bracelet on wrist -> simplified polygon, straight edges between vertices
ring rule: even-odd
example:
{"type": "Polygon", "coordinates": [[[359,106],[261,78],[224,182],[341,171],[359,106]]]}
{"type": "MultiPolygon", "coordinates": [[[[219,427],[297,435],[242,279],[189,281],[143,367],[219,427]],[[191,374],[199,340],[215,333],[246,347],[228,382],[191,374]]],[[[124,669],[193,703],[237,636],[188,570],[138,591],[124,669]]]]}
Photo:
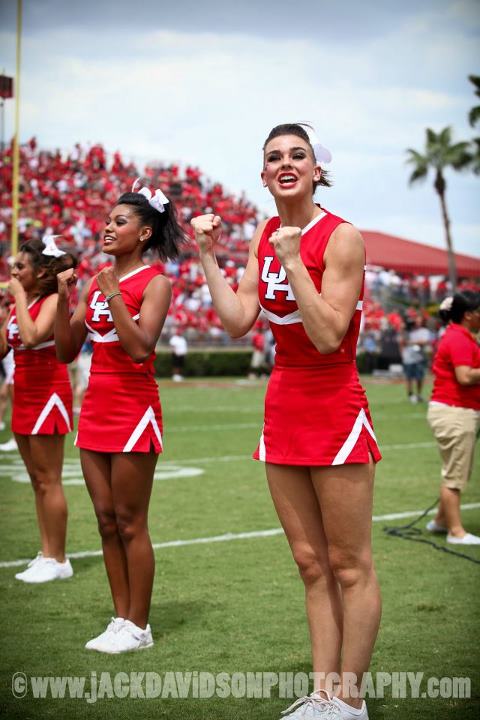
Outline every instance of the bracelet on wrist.
{"type": "Polygon", "coordinates": [[[105,300],[108,304],[112,298],[116,296],[121,295],[121,293],[120,289],[109,294],[105,297],[105,300]]]}

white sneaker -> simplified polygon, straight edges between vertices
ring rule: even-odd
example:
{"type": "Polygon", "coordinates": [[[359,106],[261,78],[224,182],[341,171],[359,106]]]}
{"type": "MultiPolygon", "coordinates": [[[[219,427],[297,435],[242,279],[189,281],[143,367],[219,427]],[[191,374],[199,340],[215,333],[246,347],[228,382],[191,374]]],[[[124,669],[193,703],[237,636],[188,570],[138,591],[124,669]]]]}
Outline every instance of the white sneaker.
{"type": "Polygon", "coordinates": [[[459,545],[480,545],[480,537],[470,533],[466,533],[463,537],[456,537],[449,534],[447,536],[447,543],[459,545]]]}
{"type": "Polygon", "coordinates": [[[16,442],[15,438],[11,438],[11,439],[5,442],[0,444],[0,451],[9,452],[18,450],[18,446],[16,442]]]}
{"type": "Polygon", "coordinates": [[[125,652],[136,651],[146,649],[153,646],[153,640],[150,625],[143,629],[137,626],[129,620],[125,620],[123,625],[115,636],[109,649],[104,651],[113,654],[117,654],[125,652]]]}
{"type": "Polygon", "coordinates": [[[334,697],[333,702],[339,707],[341,715],[340,716],[341,720],[369,720],[368,715],[367,708],[364,700],[360,709],[359,713],[357,709],[352,708],[349,705],[338,698],[334,697]],[[351,713],[350,709],[356,711],[351,713]]]}
{"type": "Polygon", "coordinates": [[[53,558],[40,557],[20,578],[23,582],[35,584],[48,582],[59,579],[67,579],[73,576],[73,570],[70,562],[67,558],[62,564],[53,558]]]}
{"type": "Polygon", "coordinates": [[[426,524],[426,530],[432,533],[440,534],[444,534],[448,533],[448,528],[445,527],[440,525],[433,519],[426,524]]]}
{"type": "Polygon", "coordinates": [[[342,712],[340,708],[326,691],[316,691],[307,696],[298,699],[288,708],[282,712],[282,720],[343,720],[342,712]]]}
{"type": "Polygon", "coordinates": [[[85,649],[101,652],[110,652],[109,648],[111,647],[113,640],[112,640],[120,630],[125,622],[125,618],[118,617],[114,618],[112,617],[111,621],[108,625],[105,631],[98,636],[88,641],[85,646],[85,649]]]}
{"type": "Polygon", "coordinates": [[[182,382],[183,380],[183,376],[179,374],[174,374],[172,377],[173,382],[182,382]]]}
{"type": "Polygon", "coordinates": [[[130,621],[122,618],[112,618],[111,622],[107,627],[104,633],[88,642],[85,646],[85,649],[94,650],[108,654],[119,654],[125,652],[141,650],[153,646],[153,641],[150,624],[144,629],[140,628],[130,621]]]}
{"type": "Polygon", "coordinates": [[[16,579],[23,580],[23,576],[27,573],[27,571],[39,561],[43,559],[43,555],[42,551],[39,551],[36,556],[36,557],[31,560],[27,565],[26,569],[16,574],[15,577],[16,579]]]}
{"type": "Polygon", "coordinates": [[[1,421],[0,424],[0,431],[3,431],[4,430],[6,426],[4,421],[1,421]]]}

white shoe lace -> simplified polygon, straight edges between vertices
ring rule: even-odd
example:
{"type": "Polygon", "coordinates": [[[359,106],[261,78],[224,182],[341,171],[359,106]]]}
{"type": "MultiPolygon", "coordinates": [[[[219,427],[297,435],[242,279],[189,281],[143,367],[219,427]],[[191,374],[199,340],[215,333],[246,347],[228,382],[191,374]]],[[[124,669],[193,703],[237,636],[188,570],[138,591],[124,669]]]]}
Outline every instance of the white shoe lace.
{"type": "Polygon", "coordinates": [[[112,617],[110,622],[107,628],[107,632],[111,632],[115,634],[119,632],[123,627],[125,621],[123,618],[117,617],[112,617]]]}
{"type": "Polygon", "coordinates": [[[327,691],[322,690],[321,692],[325,693],[326,699],[320,696],[317,691],[314,692],[297,700],[281,714],[286,715],[299,708],[302,707],[302,715],[304,716],[309,708],[314,710],[318,710],[322,712],[322,720],[340,720],[341,716],[341,713],[337,705],[333,703],[332,699],[327,691]]]}
{"type": "Polygon", "coordinates": [[[28,564],[27,567],[31,567],[36,564],[43,559],[43,555],[42,551],[39,551],[36,556],[36,557],[31,560],[28,564]]]}

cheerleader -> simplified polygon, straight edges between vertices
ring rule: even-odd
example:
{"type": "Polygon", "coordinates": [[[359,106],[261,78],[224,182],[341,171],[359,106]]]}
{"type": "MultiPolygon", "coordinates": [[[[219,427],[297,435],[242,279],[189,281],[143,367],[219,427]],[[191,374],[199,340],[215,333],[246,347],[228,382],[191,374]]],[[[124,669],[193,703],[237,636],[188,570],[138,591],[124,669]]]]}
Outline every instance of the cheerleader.
{"type": "Polygon", "coordinates": [[[236,294],[225,281],[216,262],[214,246],[221,232],[221,217],[210,214],[192,219],[201,259],[216,309],[227,331],[235,338],[244,335],[254,325],[261,307],[269,319],[276,343],[275,365],[266,392],[264,428],[254,458],[264,462],[271,496],[304,584],[314,669],[318,675],[313,694],[296,701],[283,715],[290,720],[332,718],[368,720],[367,708],[358,693],[364,671],[368,669],[380,618],[380,596],[371,553],[371,524],[374,466],[380,457],[363,388],[359,382],[355,359],[362,304],[365,255],[362,237],[352,225],[314,203],[313,195],[318,185],[330,185],[320,163],[330,161],[330,153],[321,146],[310,127],[288,123],[273,128],[264,143],[262,181],[275,200],[278,215],[261,224],[251,242],[248,263],[236,294]],[[334,698],[321,680],[331,673],[349,680],[348,686],[340,681],[334,698]]]}
{"type": "Polygon", "coordinates": [[[146,264],[142,258],[147,250],[156,251],[162,260],[176,258],[183,235],[177,223],[172,205],[159,189],[152,196],[147,187],[134,193],[135,183],[132,192],[123,194],[112,209],[104,231],[103,251],[113,257],[113,265],[102,270],[85,288],[73,316],[69,318],[69,296],[76,279],[72,269],[58,275],[59,292],[55,332],[57,355],[66,364],[76,357],[88,335],[93,351],[89,382],[80,413],[76,444],[80,451],[83,474],[95,509],[115,614],[104,632],[86,643],[86,649],[112,654],[147,648],[154,644],[148,619],[154,575],[154,556],[148,530],[148,510],[155,467],[162,448],[162,417],[157,385],[154,376],[155,347],[159,338],[171,299],[171,284],[157,269],[146,264]]]}
{"type": "Polygon", "coordinates": [[[70,562],[65,556],[65,546],[67,522],[67,507],[61,482],[65,435],[72,430],[72,394],[67,368],[56,360],[53,331],[57,300],[57,272],[76,266],[76,260],[69,254],[58,249],[52,235],[42,240],[33,240],[22,245],[12,268],[9,290],[14,300],[14,304],[0,335],[0,355],[4,356],[13,347],[15,366],[13,384],[12,430],[21,456],[24,462],[34,490],[36,511],[42,548],[24,571],[15,575],[17,579],[27,583],[40,583],[72,577],[73,572],[70,562]]]}

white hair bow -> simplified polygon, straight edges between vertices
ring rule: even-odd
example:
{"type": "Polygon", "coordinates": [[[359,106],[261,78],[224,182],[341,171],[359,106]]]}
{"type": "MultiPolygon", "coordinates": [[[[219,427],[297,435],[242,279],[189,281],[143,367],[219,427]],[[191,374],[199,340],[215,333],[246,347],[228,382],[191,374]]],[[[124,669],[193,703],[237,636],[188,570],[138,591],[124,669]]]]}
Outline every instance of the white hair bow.
{"type": "Polygon", "coordinates": [[[151,206],[156,210],[162,214],[165,210],[165,205],[169,203],[168,199],[160,189],[156,189],[155,193],[153,195],[149,188],[145,186],[136,192],[135,188],[137,183],[141,183],[141,179],[139,176],[133,183],[131,192],[141,194],[146,198],[151,206]]]}
{"type": "Polygon", "coordinates": [[[332,156],[330,151],[321,144],[314,128],[309,124],[300,122],[296,124],[301,126],[307,134],[310,143],[314,151],[315,158],[318,164],[326,163],[330,163],[332,160],[332,156]]]}
{"type": "Polygon", "coordinates": [[[439,306],[440,310],[449,312],[451,310],[453,303],[453,296],[447,296],[447,297],[443,299],[439,306]]]}
{"type": "Polygon", "coordinates": [[[63,236],[59,235],[52,235],[46,234],[42,237],[42,241],[45,247],[42,253],[43,255],[50,256],[58,258],[66,254],[66,253],[58,248],[56,244],[55,239],[63,236]]]}

